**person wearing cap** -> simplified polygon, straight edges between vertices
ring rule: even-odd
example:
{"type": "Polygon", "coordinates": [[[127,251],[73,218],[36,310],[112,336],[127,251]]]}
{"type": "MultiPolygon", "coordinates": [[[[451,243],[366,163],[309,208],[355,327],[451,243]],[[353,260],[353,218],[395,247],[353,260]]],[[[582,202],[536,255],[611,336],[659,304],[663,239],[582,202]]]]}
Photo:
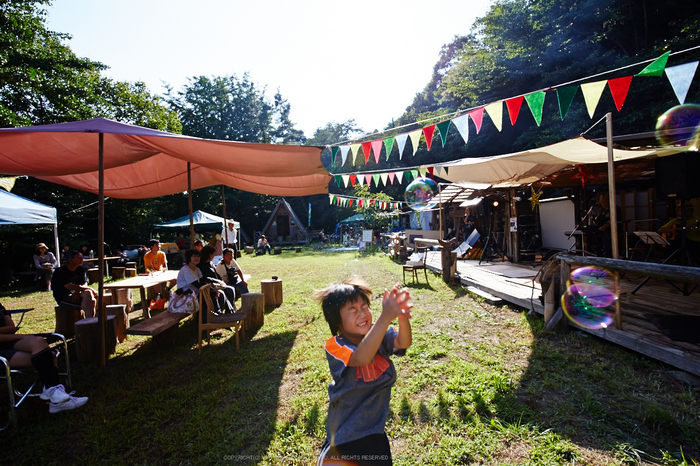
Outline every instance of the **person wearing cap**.
{"type": "Polygon", "coordinates": [[[58,265],[56,258],[48,249],[44,243],[40,243],[36,245],[35,252],[33,259],[36,270],[35,280],[42,280],[45,285],[45,291],[51,291],[51,282],[54,271],[58,265]]]}
{"type": "Polygon", "coordinates": [[[86,318],[94,317],[96,313],[98,294],[94,289],[88,286],[86,270],[83,266],[83,256],[79,251],[71,250],[66,254],[67,262],[66,264],[57,268],[53,276],[53,296],[59,306],[71,308],[78,308],[83,310],[86,318]]]}
{"type": "Polygon", "coordinates": [[[237,237],[235,228],[235,224],[233,220],[229,220],[226,227],[221,234],[222,239],[227,247],[233,249],[234,253],[234,258],[238,249],[237,241],[237,237]]]}

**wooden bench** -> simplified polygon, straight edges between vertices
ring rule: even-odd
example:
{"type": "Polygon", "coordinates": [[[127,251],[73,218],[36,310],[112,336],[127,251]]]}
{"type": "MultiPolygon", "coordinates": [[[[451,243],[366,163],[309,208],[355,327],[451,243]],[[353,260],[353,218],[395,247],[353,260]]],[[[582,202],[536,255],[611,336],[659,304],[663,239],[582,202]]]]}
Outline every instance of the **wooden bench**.
{"type": "Polygon", "coordinates": [[[176,341],[177,331],[178,326],[181,321],[191,316],[191,314],[185,313],[172,313],[165,310],[124,330],[124,334],[131,335],[138,335],[153,336],[153,347],[162,348],[174,345],[176,341]]]}

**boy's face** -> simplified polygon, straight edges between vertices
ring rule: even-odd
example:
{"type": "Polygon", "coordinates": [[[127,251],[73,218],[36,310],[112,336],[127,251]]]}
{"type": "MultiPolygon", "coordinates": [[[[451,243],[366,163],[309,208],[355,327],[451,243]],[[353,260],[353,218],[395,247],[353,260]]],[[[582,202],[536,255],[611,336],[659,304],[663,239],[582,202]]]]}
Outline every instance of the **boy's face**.
{"type": "Polygon", "coordinates": [[[348,301],[340,310],[341,323],[340,328],[342,334],[351,339],[362,339],[368,332],[372,324],[372,315],[368,304],[359,296],[355,301],[348,301]]]}

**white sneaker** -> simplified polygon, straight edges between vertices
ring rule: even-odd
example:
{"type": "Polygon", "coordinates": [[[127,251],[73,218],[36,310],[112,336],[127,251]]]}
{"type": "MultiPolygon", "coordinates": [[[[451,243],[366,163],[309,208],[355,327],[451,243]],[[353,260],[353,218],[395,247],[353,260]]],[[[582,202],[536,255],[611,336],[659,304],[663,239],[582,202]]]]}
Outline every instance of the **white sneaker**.
{"type": "Polygon", "coordinates": [[[56,413],[62,411],[71,410],[82,406],[87,403],[89,397],[69,397],[69,400],[64,402],[56,403],[51,402],[49,405],[49,413],[56,413]]]}
{"type": "Polygon", "coordinates": [[[42,400],[49,401],[52,403],[59,403],[69,401],[71,397],[70,395],[66,393],[65,388],[61,383],[57,385],[49,388],[44,387],[41,394],[39,395],[42,400]]]}

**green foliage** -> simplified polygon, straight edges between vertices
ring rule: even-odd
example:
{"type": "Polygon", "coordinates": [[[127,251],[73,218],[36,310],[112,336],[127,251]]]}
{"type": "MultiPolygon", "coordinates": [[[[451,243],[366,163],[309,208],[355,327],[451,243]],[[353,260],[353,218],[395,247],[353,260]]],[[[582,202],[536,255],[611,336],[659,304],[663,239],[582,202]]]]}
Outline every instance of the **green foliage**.
{"type": "MultiPolygon", "coordinates": [[[[387,211],[375,206],[369,205],[369,203],[364,203],[363,206],[356,205],[355,212],[364,215],[364,224],[366,229],[379,230],[387,230],[391,225],[396,216],[387,211]]],[[[354,188],[354,196],[364,199],[373,199],[378,201],[389,202],[394,200],[386,194],[381,192],[377,193],[372,193],[367,185],[362,185],[356,184],[354,188]]]]}
{"type": "Polygon", "coordinates": [[[342,123],[337,123],[333,122],[327,123],[325,127],[319,128],[314,132],[313,136],[306,141],[306,145],[321,146],[338,143],[351,140],[361,135],[363,132],[357,125],[353,118],[342,123]]]}

